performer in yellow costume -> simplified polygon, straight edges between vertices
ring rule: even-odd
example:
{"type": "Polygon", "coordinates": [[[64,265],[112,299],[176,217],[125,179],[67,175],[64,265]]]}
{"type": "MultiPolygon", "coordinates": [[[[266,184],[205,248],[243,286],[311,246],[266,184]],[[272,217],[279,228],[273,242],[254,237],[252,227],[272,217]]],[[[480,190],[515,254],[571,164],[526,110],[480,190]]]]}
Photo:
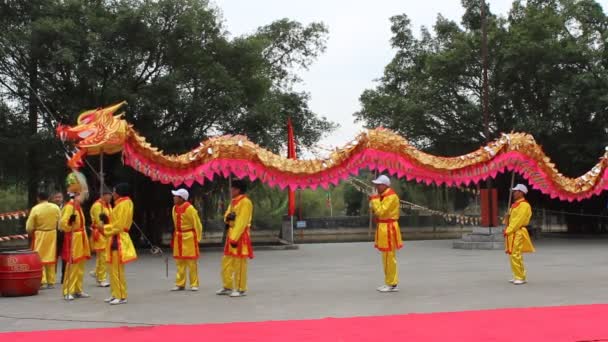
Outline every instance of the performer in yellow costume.
{"type": "Polygon", "coordinates": [[[83,291],[83,280],[86,260],[90,259],[90,247],[89,242],[85,228],[85,218],[84,213],[81,207],[82,199],[81,194],[75,193],[70,193],[71,200],[64,206],[60,223],[60,227],[64,234],[62,257],[66,262],[66,268],[65,279],[63,283],[63,293],[64,299],[71,301],[75,298],[87,298],[90,296],[83,291]]]}
{"type": "Polygon", "coordinates": [[[174,198],[174,206],[172,210],[172,215],[175,228],[171,244],[173,249],[173,256],[175,260],[177,268],[175,286],[171,291],[179,291],[185,289],[186,281],[186,270],[189,269],[190,287],[192,291],[198,291],[199,287],[198,268],[197,262],[199,257],[199,243],[202,238],[202,226],[197,209],[188,202],[189,194],[187,190],[183,189],[172,191],[174,198]]]}
{"type": "Polygon", "coordinates": [[[40,192],[37,197],[39,203],[31,209],[26,224],[26,231],[30,234],[32,241],[32,250],[38,252],[43,265],[41,289],[53,288],[55,283],[57,255],[56,247],[57,245],[57,229],[60,217],[60,209],[56,204],[48,202],[49,195],[44,192],[40,192]]]}
{"type": "Polygon", "coordinates": [[[535,250],[526,227],[529,223],[532,215],[531,205],[526,201],[525,196],[528,191],[527,187],[522,184],[518,184],[512,189],[514,200],[509,212],[507,226],[504,231],[505,241],[505,252],[510,255],[510,260],[513,278],[509,281],[516,285],[526,284],[526,272],[523,260],[523,253],[533,253],[535,250]]]}
{"type": "Polygon", "coordinates": [[[103,217],[101,218],[104,223],[104,232],[107,239],[106,246],[106,261],[112,266],[110,271],[111,277],[110,283],[111,291],[111,296],[104,301],[112,305],[126,304],[128,295],[127,290],[127,283],[124,268],[124,264],[137,260],[137,255],[131,239],[129,235],[129,231],[133,222],[133,216],[134,206],[132,201],[129,197],[129,186],[125,183],[116,185],[112,194],[114,201],[114,206],[111,217],[103,217]]]}
{"type": "Polygon", "coordinates": [[[399,290],[398,285],[398,266],[397,262],[396,251],[403,246],[400,228],[398,221],[400,213],[400,201],[398,196],[393,189],[390,188],[390,180],[386,175],[382,175],[372,182],[376,187],[378,194],[370,196],[370,206],[372,211],[376,218],[377,226],[375,238],[375,246],[382,254],[382,259],[385,277],[385,284],[376,289],[381,292],[395,292],[399,290]]]}
{"type": "Polygon", "coordinates": [[[251,259],[254,257],[250,234],[250,230],[253,212],[253,205],[250,199],[245,195],[246,189],[246,183],[241,180],[236,180],[232,182],[231,192],[232,200],[224,216],[224,221],[228,230],[227,235],[222,262],[222,273],[223,287],[215,293],[219,295],[230,295],[230,297],[240,297],[246,295],[247,287],[247,259],[251,259]]]}
{"type": "Polygon", "coordinates": [[[101,197],[90,207],[91,231],[92,231],[91,242],[92,249],[96,254],[96,264],[95,269],[90,273],[96,280],[99,287],[107,287],[111,284],[107,280],[107,265],[105,249],[106,249],[107,240],[104,234],[104,223],[101,219],[104,215],[110,219],[112,209],[111,207],[112,193],[108,188],[105,188],[102,193],[101,197]]]}

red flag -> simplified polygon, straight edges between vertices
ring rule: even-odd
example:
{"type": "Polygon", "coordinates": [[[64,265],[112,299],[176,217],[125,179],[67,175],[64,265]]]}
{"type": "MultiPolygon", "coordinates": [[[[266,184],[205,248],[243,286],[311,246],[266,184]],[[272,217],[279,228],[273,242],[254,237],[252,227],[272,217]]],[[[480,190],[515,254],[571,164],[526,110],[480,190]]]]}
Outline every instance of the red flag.
{"type": "MultiPolygon", "coordinates": [[[[287,157],[290,159],[297,159],[296,154],[296,145],[291,118],[288,118],[287,127],[288,135],[288,139],[287,148],[288,146],[287,157]]],[[[289,187],[288,192],[288,215],[292,217],[295,213],[295,191],[289,187]]]]}

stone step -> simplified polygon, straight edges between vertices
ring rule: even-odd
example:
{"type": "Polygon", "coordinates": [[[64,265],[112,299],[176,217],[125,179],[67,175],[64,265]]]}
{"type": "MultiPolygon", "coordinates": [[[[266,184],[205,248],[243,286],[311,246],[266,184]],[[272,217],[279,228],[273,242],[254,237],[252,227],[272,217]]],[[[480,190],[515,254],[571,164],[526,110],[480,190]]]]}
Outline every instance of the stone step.
{"type": "Polygon", "coordinates": [[[504,250],[504,242],[475,242],[469,241],[457,240],[453,242],[453,249],[478,250],[504,250]]]}
{"type": "Polygon", "coordinates": [[[503,234],[477,234],[473,233],[471,234],[465,234],[462,236],[462,240],[468,242],[504,242],[504,239],[503,234]]]}

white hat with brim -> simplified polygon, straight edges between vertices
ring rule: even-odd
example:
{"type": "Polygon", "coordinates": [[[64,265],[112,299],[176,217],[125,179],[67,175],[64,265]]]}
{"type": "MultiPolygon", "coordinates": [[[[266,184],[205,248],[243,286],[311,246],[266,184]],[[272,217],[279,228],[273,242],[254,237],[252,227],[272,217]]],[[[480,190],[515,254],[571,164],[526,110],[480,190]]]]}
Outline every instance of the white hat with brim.
{"type": "Polygon", "coordinates": [[[528,192],[528,190],[526,186],[522,184],[517,184],[513,189],[512,187],[512,191],[519,191],[525,194],[529,193],[528,192]]]}
{"type": "Polygon", "coordinates": [[[390,179],[386,176],[384,175],[380,175],[377,179],[373,180],[372,183],[378,185],[383,185],[390,186],[390,179]]]}
{"type": "Polygon", "coordinates": [[[185,189],[177,189],[179,190],[171,191],[171,192],[173,196],[179,197],[187,201],[189,197],[189,194],[187,190],[185,189]]]}

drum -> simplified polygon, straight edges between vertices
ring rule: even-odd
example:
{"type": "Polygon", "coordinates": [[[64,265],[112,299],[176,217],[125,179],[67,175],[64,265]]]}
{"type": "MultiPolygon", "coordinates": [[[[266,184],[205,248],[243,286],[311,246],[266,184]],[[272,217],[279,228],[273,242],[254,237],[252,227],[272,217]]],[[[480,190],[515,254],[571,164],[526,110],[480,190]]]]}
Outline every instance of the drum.
{"type": "Polygon", "coordinates": [[[0,252],[0,295],[5,296],[28,296],[37,294],[41,285],[42,273],[42,264],[39,256],[37,252],[29,250],[20,250],[18,251],[8,251],[0,252]]]}

